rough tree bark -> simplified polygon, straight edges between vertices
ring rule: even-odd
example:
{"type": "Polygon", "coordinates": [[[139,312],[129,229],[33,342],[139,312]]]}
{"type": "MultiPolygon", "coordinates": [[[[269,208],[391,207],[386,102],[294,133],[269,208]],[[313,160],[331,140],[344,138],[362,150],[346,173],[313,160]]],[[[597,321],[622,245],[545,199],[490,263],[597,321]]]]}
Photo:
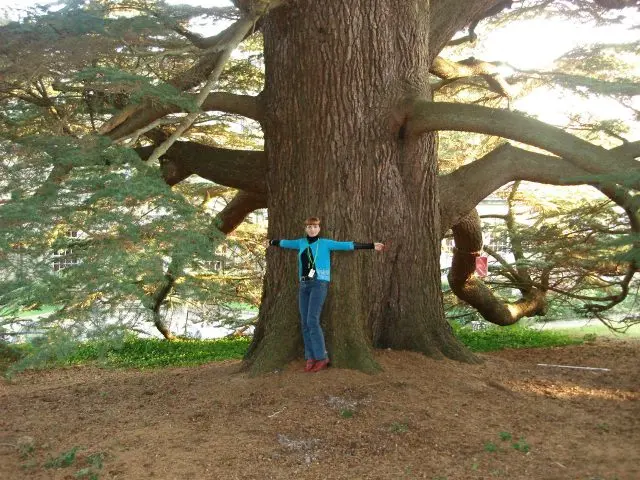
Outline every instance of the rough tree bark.
{"type": "Polygon", "coordinates": [[[448,276],[449,283],[454,294],[477,310],[484,318],[492,323],[503,326],[514,324],[523,317],[543,314],[546,308],[546,290],[534,286],[527,272],[514,269],[510,275],[522,294],[522,298],[514,302],[506,302],[495,296],[482,280],[475,276],[476,265],[475,261],[483,246],[480,218],[475,209],[457,223],[452,229],[456,248],[455,248],[451,266],[448,276]]]}
{"type": "MultiPolygon", "coordinates": [[[[473,361],[475,357],[456,340],[444,317],[441,297],[439,261],[440,238],[435,137],[431,134],[405,138],[400,124],[392,124],[392,112],[409,97],[429,98],[429,2],[394,0],[305,1],[273,11],[264,22],[266,85],[262,93],[267,171],[270,238],[294,238],[303,234],[302,220],[313,214],[323,218],[323,234],[339,240],[386,241],[391,247],[383,256],[360,252],[334,254],[331,291],[322,315],[329,352],[335,366],[376,371],[371,346],[419,351],[431,356],[473,361]]],[[[252,372],[269,371],[298,356],[301,350],[297,304],[297,273],[295,253],[273,249],[267,253],[267,271],[258,326],[245,363],[252,372]]]]}

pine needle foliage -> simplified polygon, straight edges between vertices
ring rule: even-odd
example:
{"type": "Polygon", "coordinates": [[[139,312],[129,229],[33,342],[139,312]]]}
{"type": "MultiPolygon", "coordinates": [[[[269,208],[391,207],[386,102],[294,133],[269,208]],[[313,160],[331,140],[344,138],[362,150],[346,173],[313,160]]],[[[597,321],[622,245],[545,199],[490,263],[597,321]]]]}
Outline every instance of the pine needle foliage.
{"type": "MultiPolygon", "coordinates": [[[[79,339],[100,338],[118,342],[125,331],[165,322],[174,308],[189,308],[201,323],[237,322],[238,313],[258,303],[262,266],[255,258],[263,255],[264,231],[249,226],[238,233],[247,243],[225,238],[219,231],[209,203],[212,197],[229,198],[230,191],[209,182],[187,182],[173,189],[166,184],[157,165],[144,164],[132,148],[138,143],[117,144],[98,134],[98,127],[118,110],[143,104],[155,108],[174,105],[181,113],[197,111],[192,90],[177,87],[173,77],[192,66],[207,52],[197,48],[181,32],[191,19],[237,18],[237,10],[165,5],[163,1],[64,1],[60,10],[32,9],[19,21],[2,26],[0,54],[0,273],[0,341],[24,332],[33,342],[42,358],[59,357],[79,339]],[[46,316],[27,316],[48,309],[46,316]],[[230,264],[228,252],[237,258],[230,264]],[[210,268],[225,263],[223,270],[210,268]]],[[[236,59],[224,70],[220,88],[241,93],[255,92],[262,84],[259,55],[245,54],[249,60],[236,59]]],[[[230,125],[237,122],[237,116],[210,116],[188,134],[207,134],[207,129],[215,131],[215,144],[244,148],[261,147],[260,136],[242,141],[230,125]]]]}

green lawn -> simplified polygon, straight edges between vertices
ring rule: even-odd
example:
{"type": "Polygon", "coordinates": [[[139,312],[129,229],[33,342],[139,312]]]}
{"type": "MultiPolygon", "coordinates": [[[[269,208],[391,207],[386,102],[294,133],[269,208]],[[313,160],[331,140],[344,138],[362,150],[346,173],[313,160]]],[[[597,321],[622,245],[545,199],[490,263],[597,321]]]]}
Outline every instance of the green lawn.
{"type": "Polygon", "coordinates": [[[456,335],[465,345],[475,352],[484,352],[500,350],[508,348],[537,348],[568,345],[581,343],[582,339],[566,333],[553,330],[545,330],[543,331],[517,325],[505,327],[491,327],[478,331],[474,331],[468,327],[461,327],[454,324],[453,328],[456,335]]]}
{"type": "MultiPolygon", "coordinates": [[[[164,340],[129,337],[123,341],[94,341],[62,345],[55,345],[47,342],[36,345],[5,346],[11,348],[3,355],[6,363],[13,363],[12,371],[19,371],[28,367],[51,368],[59,366],[91,364],[107,367],[143,368],[196,365],[210,362],[242,358],[249,347],[251,339],[246,337],[210,340],[177,340],[169,342],[164,340]],[[16,362],[16,352],[23,358],[16,362]]],[[[489,328],[481,331],[473,331],[469,328],[454,326],[454,331],[458,338],[473,351],[478,352],[494,351],[509,348],[529,348],[558,346],[581,343],[581,339],[569,334],[553,331],[542,331],[520,327],[489,328]]]]}
{"type": "MultiPolygon", "coordinates": [[[[602,325],[591,325],[583,327],[566,329],[560,328],[552,331],[557,332],[572,336],[583,337],[586,335],[593,335],[610,337],[622,339],[629,339],[633,338],[636,339],[640,338],[640,324],[633,325],[624,333],[619,333],[609,330],[606,326],[601,324],[602,325]]],[[[544,331],[550,331],[549,329],[544,331]]]]}

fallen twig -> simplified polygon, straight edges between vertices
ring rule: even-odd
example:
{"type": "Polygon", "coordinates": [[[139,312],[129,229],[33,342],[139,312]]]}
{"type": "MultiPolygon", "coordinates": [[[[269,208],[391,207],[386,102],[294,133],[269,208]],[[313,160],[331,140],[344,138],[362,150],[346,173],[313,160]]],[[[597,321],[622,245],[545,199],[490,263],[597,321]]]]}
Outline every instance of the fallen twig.
{"type": "Polygon", "coordinates": [[[270,415],[268,415],[268,418],[271,418],[275,416],[280,413],[286,409],[286,406],[284,406],[281,410],[277,411],[270,415]]]}
{"type": "Polygon", "coordinates": [[[610,371],[610,369],[606,368],[593,367],[575,366],[565,365],[561,365],[549,364],[539,363],[538,366],[550,367],[559,368],[580,369],[588,370],[601,371],[610,371]]]}

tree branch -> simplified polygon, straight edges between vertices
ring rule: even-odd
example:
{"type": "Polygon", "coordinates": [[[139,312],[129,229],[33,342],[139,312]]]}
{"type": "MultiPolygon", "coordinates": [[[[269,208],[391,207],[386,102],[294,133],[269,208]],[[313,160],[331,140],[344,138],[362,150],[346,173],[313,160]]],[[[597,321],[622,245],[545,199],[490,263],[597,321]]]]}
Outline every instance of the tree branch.
{"type": "Polygon", "coordinates": [[[457,80],[466,79],[474,77],[480,77],[486,81],[489,90],[509,99],[511,98],[511,87],[499,73],[497,69],[498,62],[488,62],[476,59],[472,57],[456,62],[438,56],[434,60],[429,72],[444,80],[441,84],[432,86],[432,90],[436,91],[448,84],[457,80]]]}
{"type": "Polygon", "coordinates": [[[544,290],[534,287],[532,283],[526,279],[520,277],[519,272],[511,268],[510,272],[523,295],[521,299],[515,302],[507,303],[496,297],[493,293],[484,283],[474,275],[476,264],[477,253],[482,249],[483,244],[480,219],[475,209],[456,223],[452,228],[455,246],[451,267],[448,274],[449,285],[456,296],[476,309],[487,321],[502,326],[514,324],[521,318],[526,316],[543,315],[546,310],[546,294],[544,290]]]}
{"type": "MultiPolygon", "coordinates": [[[[225,55],[225,51],[215,51],[207,53],[196,62],[191,68],[170,80],[168,83],[179,90],[184,91],[194,87],[205,81],[220,62],[222,57],[225,55]]],[[[137,117],[142,111],[142,113],[153,108],[150,102],[145,102],[141,105],[131,105],[118,114],[113,117],[100,128],[99,132],[108,136],[114,140],[127,135],[147,125],[138,123],[138,124],[130,129],[126,123],[137,117]]],[[[240,31],[247,33],[245,27],[245,21],[242,19],[233,24],[220,34],[226,39],[234,37],[240,31]]],[[[146,123],[148,123],[160,117],[157,116],[146,123]]]]}
{"type": "Polygon", "coordinates": [[[154,15],[157,17],[169,28],[170,28],[180,35],[184,37],[188,40],[195,46],[200,49],[212,51],[220,51],[225,48],[228,43],[230,38],[228,29],[212,36],[206,37],[190,31],[178,23],[159,15],[154,15]]]}
{"type": "MultiPolygon", "coordinates": [[[[168,185],[175,185],[191,175],[196,174],[218,184],[244,190],[251,193],[266,194],[266,162],[264,152],[260,151],[236,150],[217,148],[193,142],[176,142],[168,151],[161,160],[161,167],[163,176],[168,185]]],[[[143,160],[149,157],[154,148],[153,146],[136,148],[136,151],[143,160]]]]}
{"type": "Polygon", "coordinates": [[[505,143],[478,160],[462,167],[452,173],[438,177],[439,185],[441,212],[441,232],[445,232],[476,207],[480,201],[502,186],[512,181],[523,180],[552,185],[573,185],[586,184],[589,176],[587,172],[560,158],[528,151],[505,143]]]}
{"type": "Polygon", "coordinates": [[[609,182],[624,183],[628,180],[630,187],[640,188],[640,178],[629,177],[631,172],[640,172],[640,163],[622,155],[618,155],[615,150],[606,150],[540,121],[507,111],[475,105],[468,105],[453,103],[423,101],[414,102],[407,115],[405,130],[406,134],[416,136],[428,131],[445,130],[467,131],[504,137],[543,149],[562,157],[567,161],[591,174],[609,175],[609,182]],[[613,180],[613,174],[618,174],[617,178],[613,180]]]}
{"type": "Polygon", "coordinates": [[[225,234],[229,234],[239,226],[246,217],[250,213],[258,209],[267,207],[267,197],[265,193],[253,193],[240,190],[235,196],[230,203],[226,205],[224,209],[219,212],[214,222],[219,230],[225,234]]]}
{"type": "Polygon", "coordinates": [[[430,50],[434,58],[443,49],[454,35],[493,7],[503,2],[505,0],[475,0],[471,2],[467,1],[451,0],[431,0],[430,5],[430,19],[429,40],[430,50]]]}
{"type": "MultiPolygon", "coordinates": [[[[239,95],[226,92],[213,92],[207,96],[201,106],[201,111],[219,111],[244,116],[260,122],[262,118],[259,96],[239,95]]],[[[121,140],[126,138],[139,131],[144,131],[147,127],[160,118],[173,113],[178,113],[184,111],[176,105],[159,105],[157,106],[150,104],[127,121],[112,129],[107,135],[114,140],[121,140]]]]}
{"type": "MultiPolygon", "coordinates": [[[[209,93],[218,81],[220,75],[225,64],[230,57],[232,52],[250,30],[257,18],[256,14],[242,18],[237,23],[237,27],[233,34],[229,38],[221,52],[221,54],[209,75],[205,84],[196,96],[195,102],[199,109],[209,93]]],[[[184,132],[190,128],[201,112],[197,111],[188,113],[181,123],[167,140],[158,145],[148,160],[151,163],[155,163],[160,157],[166,153],[173,143],[174,143],[181,137],[184,132]]]]}

